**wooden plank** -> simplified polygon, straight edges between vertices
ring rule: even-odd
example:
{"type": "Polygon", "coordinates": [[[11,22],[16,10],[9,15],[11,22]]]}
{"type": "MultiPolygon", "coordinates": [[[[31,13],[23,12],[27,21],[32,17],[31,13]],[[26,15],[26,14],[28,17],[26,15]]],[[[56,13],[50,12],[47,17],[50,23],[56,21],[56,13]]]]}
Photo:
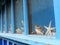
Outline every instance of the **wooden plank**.
{"type": "Polygon", "coordinates": [[[12,33],[16,32],[14,30],[14,0],[11,0],[11,23],[12,33]]]}
{"type": "Polygon", "coordinates": [[[59,22],[60,18],[60,0],[53,0],[54,4],[54,9],[55,15],[55,19],[56,31],[56,38],[59,39],[60,39],[60,20],[59,22]]]}
{"type": "Polygon", "coordinates": [[[27,5],[28,1],[27,0],[23,0],[23,5],[24,17],[24,34],[27,35],[29,34],[29,28],[28,17],[28,3],[27,5]]]}
{"type": "Polygon", "coordinates": [[[26,36],[26,35],[14,34],[10,34],[4,33],[6,34],[0,33],[0,36],[5,38],[19,42],[25,43],[28,44],[43,44],[41,43],[46,44],[50,44],[55,45],[60,44],[60,40],[58,40],[55,38],[56,39],[51,38],[47,38],[47,35],[45,38],[44,36],[42,37],[38,35],[39,36],[35,35],[37,36],[32,35],[30,36],[31,35],[26,36]]]}
{"type": "Polygon", "coordinates": [[[29,23],[29,34],[33,33],[32,32],[32,18],[31,7],[31,0],[28,0],[28,17],[29,21],[28,19],[29,23]]]}

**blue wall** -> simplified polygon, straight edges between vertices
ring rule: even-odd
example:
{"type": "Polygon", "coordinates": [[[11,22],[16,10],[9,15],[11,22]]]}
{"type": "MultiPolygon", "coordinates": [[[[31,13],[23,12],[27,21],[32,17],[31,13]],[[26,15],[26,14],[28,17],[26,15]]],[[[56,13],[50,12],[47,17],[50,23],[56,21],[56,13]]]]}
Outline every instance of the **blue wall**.
{"type": "Polygon", "coordinates": [[[0,37],[0,45],[2,45],[2,39],[0,37]]]}
{"type": "Polygon", "coordinates": [[[32,27],[34,31],[34,24],[37,24],[42,27],[47,26],[48,26],[50,21],[52,21],[52,26],[56,27],[55,26],[55,22],[54,15],[54,11],[53,0],[31,0],[31,4],[32,16],[32,27]]]}

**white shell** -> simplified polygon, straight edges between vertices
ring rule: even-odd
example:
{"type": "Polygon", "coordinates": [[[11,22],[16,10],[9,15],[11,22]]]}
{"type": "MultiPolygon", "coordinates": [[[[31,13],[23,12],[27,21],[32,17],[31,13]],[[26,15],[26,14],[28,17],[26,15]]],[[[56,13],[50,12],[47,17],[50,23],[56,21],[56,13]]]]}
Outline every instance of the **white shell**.
{"type": "Polygon", "coordinates": [[[20,28],[18,28],[17,30],[16,28],[16,33],[21,34],[22,32],[20,28]]]}

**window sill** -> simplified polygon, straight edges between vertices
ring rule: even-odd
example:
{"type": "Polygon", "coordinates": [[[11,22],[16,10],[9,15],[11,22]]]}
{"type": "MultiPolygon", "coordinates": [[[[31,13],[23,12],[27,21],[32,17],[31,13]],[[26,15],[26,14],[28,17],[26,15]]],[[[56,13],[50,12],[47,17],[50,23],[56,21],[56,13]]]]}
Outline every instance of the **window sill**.
{"type": "Polygon", "coordinates": [[[60,40],[58,40],[54,37],[52,38],[45,36],[33,35],[26,35],[18,34],[14,34],[4,33],[0,33],[0,37],[2,37],[6,38],[20,42],[26,43],[29,44],[34,44],[32,43],[37,44],[43,43],[46,44],[51,44],[55,45],[60,44],[60,40]]]}

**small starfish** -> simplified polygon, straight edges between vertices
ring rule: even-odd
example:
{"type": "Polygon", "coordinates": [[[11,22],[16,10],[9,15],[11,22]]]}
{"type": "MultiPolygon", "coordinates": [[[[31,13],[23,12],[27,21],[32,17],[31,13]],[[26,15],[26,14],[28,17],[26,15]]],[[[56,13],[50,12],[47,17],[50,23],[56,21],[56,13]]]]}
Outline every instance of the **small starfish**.
{"type": "Polygon", "coordinates": [[[47,26],[43,26],[47,29],[46,35],[51,34],[51,30],[55,30],[55,27],[51,27],[51,20],[48,27],[47,26]]]}

